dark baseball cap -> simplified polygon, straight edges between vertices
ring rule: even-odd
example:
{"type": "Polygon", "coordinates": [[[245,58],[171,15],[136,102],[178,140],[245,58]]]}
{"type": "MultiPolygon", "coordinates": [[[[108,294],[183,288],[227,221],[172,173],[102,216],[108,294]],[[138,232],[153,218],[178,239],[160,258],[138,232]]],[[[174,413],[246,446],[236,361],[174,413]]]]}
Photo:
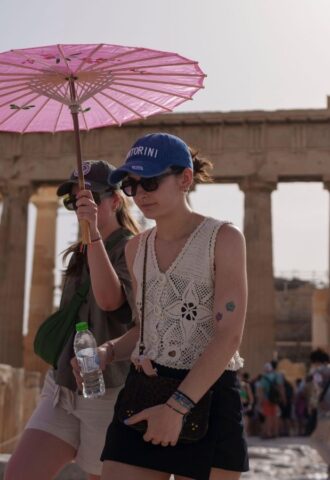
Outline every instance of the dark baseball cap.
{"type": "Polygon", "coordinates": [[[176,166],[180,167],[193,169],[193,163],[189,148],[183,140],[173,135],[166,133],[153,133],[140,138],[135,143],[128,153],[125,164],[118,168],[111,176],[112,182],[119,182],[129,173],[135,174],[144,177],[152,177],[157,176],[165,172],[168,168],[176,166]]]}
{"type": "MultiPolygon", "coordinates": [[[[83,161],[82,166],[85,183],[87,189],[97,192],[101,192],[110,189],[119,189],[120,183],[113,184],[110,179],[111,175],[115,170],[114,166],[103,160],[97,160],[95,161],[92,160],[88,161],[83,161]]],[[[72,187],[79,184],[77,168],[72,173],[68,180],[60,185],[57,190],[57,195],[62,196],[71,192],[72,187]]]]}

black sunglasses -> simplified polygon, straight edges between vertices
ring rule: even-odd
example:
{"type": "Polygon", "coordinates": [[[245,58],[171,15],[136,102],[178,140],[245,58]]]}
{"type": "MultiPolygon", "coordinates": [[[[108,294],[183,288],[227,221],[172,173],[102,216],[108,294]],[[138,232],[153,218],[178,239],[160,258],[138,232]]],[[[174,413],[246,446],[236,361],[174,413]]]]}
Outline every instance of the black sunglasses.
{"type": "MultiPolygon", "coordinates": [[[[66,209],[70,211],[76,211],[78,207],[77,206],[76,204],[77,200],[77,196],[74,194],[67,194],[63,199],[63,204],[66,209]]],[[[108,191],[100,192],[91,192],[94,200],[97,205],[100,205],[103,198],[107,197],[112,196],[113,192],[113,190],[106,190],[108,191]]]]}
{"type": "Polygon", "coordinates": [[[157,190],[162,179],[168,176],[172,175],[176,175],[182,172],[182,168],[181,170],[173,170],[165,173],[158,176],[152,177],[144,177],[139,180],[134,179],[129,177],[123,180],[122,184],[120,188],[122,189],[126,196],[133,197],[136,195],[139,184],[147,192],[152,192],[157,190]]]}

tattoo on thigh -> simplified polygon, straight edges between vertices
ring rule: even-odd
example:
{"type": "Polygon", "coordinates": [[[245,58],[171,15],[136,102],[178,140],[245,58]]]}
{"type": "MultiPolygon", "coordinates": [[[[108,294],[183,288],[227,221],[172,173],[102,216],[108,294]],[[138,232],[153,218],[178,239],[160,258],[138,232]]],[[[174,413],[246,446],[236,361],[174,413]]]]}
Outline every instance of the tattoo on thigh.
{"type": "Polygon", "coordinates": [[[226,310],[229,312],[233,312],[235,310],[236,306],[234,302],[232,301],[231,301],[227,303],[226,306],[226,310]]]}

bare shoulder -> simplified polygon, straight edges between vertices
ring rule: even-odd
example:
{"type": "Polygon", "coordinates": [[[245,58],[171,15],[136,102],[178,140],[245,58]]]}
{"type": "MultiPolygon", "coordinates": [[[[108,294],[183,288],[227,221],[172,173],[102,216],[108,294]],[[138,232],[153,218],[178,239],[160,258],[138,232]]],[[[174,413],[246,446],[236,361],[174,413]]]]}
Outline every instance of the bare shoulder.
{"type": "Polygon", "coordinates": [[[217,235],[217,243],[221,243],[222,247],[223,247],[228,244],[229,246],[233,243],[238,246],[240,245],[244,245],[245,243],[245,238],[243,234],[239,228],[232,224],[228,223],[223,225],[219,228],[217,235]]]}
{"type": "Polygon", "coordinates": [[[125,253],[126,259],[128,266],[133,264],[134,259],[136,255],[141,238],[147,232],[142,232],[130,239],[126,244],[125,249],[125,253]]]}
{"type": "Polygon", "coordinates": [[[136,235],[128,240],[125,247],[125,253],[126,259],[128,264],[132,264],[133,261],[135,257],[138,247],[142,233],[136,235]]]}
{"type": "Polygon", "coordinates": [[[215,251],[216,249],[216,255],[220,255],[219,254],[227,256],[232,254],[236,254],[245,251],[245,238],[243,234],[239,228],[232,224],[223,224],[219,229],[217,235],[215,251]]]}
{"type": "Polygon", "coordinates": [[[244,280],[246,276],[246,254],[245,239],[243,234],[238,227],[231,224],[224,224],[218,229],[214,255],[214,263],[217,274],[217,278],[226,278],[226,282],[229,284],[232,278],[237,283],[238,278],[244,280]]]}

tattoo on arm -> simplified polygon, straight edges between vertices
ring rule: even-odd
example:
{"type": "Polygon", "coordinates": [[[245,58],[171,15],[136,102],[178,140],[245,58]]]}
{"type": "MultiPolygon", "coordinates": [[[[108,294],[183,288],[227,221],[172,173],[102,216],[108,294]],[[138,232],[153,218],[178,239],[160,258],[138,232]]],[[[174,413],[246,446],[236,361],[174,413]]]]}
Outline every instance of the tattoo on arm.
{"type": "Polygon", "coordinates": [[[229,312],[233,312],[235,310],[236,306],[234,302],[232,301],[231,301],[227,303],[226,306],[226,310],[229,312]]]}
{"type": "MultiPolygon", "coordinates": [[[[235,310],[236,306],[234,302],[232,301],[231,301],[226,304],[226,311],[231,312],[233,312],[235,310]]],[[[222,320],[223,316],[224,315],[220,312],[217,312],[216,317],[215,317],[218,322],[222,320]]]]}
{"type": "Polygon", "coordinates": [[[223,314],[219,312],[216,314],[216,319],[217,321],[221,321],[223,317],[223,314]]]}

